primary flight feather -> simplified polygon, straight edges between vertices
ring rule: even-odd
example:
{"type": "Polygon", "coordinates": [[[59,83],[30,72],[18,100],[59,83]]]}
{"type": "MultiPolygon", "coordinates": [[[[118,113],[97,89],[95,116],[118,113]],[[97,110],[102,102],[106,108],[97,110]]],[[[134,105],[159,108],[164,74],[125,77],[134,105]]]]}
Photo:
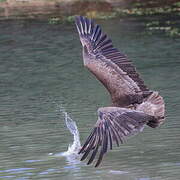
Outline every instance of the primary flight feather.
{"type": "Polygon", "coordinates": [[[123,143],[125,138],[135,134],[143,130],[144,126],[147,125],[153,128],[157,127],[164,122],[165,105],[163,99],[158,92],[149,90],[140,77],[132,63],[128,58],[114,47],[111,41],[106,34],[103,33],[99,25],[95,24],[92,20],[78,15],[75,20],[76,25],[79,35],[83,50],[83,58],[84,66],[87,67],[106,88],[109,92],[111,97],[112,103],[111,107],[103,107],[98,109],[98,119],[91,133],[78,153],[83,153],[81,160],[88,158],[88,164],[92,163],[98,152],[98,157],[95,166],[96,167],[100,164],[105,153],[112,148],[114,141],[118,146],[123,143]]]}

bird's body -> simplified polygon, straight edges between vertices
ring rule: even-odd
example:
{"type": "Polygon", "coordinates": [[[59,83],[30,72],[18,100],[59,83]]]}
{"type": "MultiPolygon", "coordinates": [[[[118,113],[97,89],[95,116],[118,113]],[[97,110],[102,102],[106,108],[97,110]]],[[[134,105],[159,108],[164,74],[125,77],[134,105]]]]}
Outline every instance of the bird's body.
{"type": "Polygon", "coordinates": [[[146,124],[154,128],[159,126],[164,120],[164,103],[163,99],[158,92],[149,90],[140,77],[132,63],[125,55],[120,52],[112,45],[112,41],[108,38],[106,34],[103,34],[100,27],[92,22],[93,21],[80,16],[76,18],[76,24],[77,28],[83,48],[83,56],[84,66],[88,68],[106,88],[110,94],[112,102],[111,107],[98,108],[98,120],[94,128],[79,153],[83,153],[82,160],[86,158],[91,151],[92,153],[87,164],[90,164],[94,159],[100,147],[99,157],[95,166],[99,165],[104,155],[108,149],[112,149],[112,144],[114,141],[118,145],[123,142],[126,137],[135,134],[143,129],[146,124]]]}
{"type": "Polygon", "coordinates": [[[109,92],[110,93],[113,105],[113,106],[117,106],[122,107],[127,106],[131,104],[134,104],[137,100],[137,102],[141,101],[142,103],[143,95],[141,92],[139,87],[134,83],[132,79],[128,77],[126,72],[123,71],[114,65],[108,65],[108,62],[104,62],[102,59],[101,61],[93,62],[86,65],[87,68],[96,76],[98,80],[102,82],[102,84],[106,87],[109,92]]]}

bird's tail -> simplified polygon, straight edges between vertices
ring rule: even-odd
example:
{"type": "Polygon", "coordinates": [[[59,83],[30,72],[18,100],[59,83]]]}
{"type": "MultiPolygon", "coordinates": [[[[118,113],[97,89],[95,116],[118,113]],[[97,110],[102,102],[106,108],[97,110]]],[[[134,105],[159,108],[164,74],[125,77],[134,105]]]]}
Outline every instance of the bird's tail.
{"type": "Polygon", "coordinates": [[[161,125],[165,120],[165,106],[163,98],[160,96],[158,92],[154,91],[147,99],[147,100],[138,106],[137,110],[140,110],[147,114],[154,116],[155,118],[147,123],[147,125],[153,128],[155,128],[161,125]]]}

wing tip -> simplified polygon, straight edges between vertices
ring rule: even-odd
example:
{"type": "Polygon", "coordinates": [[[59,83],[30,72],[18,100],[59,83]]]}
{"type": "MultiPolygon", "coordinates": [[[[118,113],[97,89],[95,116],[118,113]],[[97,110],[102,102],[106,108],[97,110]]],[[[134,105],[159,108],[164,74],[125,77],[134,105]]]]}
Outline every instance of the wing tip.
{"type": "Polygon", "coordinates": [[[89,33],[90,32],[92,31],[88,28],[90,28],[90,23],[92,20],[87,18],[83,16],[78,15],[76,16],[75,17],[75,23],[77,28],[80,35],[84,35],[89,33]]]}

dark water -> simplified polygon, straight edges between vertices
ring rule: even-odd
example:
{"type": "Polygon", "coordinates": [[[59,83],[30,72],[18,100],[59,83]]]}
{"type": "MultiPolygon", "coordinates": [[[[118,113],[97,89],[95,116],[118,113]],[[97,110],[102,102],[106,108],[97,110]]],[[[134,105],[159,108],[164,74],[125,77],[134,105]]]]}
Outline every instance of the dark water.
{"type": "Polygon", "coordinates": [[[132,138],[125,144],[108,153],[100,167],[95,169],[93,166],[86,166],[84,162],[80,162],[78,158],[68,157],[55,157],[49,154],[62,152],[67,150],[67,146],[72,141],[72,137],[66,128],[64,122],[64,118],[60,112],[57,104],[61,104],[77,123],[80,132],[81,140],[84,141],[94,123],[96,122],[96,111],[98,107],[109,105],[109,98],[107,93],[102,85],[82,66],[81,47],[76,30],[74,25],[50,25],[41,22],[1,22],[0,25],[0,179],[16,179],[20,180],[27,179],[97,179],[146,180],[180,180],[180,87],[180,54],[179,50],[180,44],[179,40],[170,38],[160,34],[155,34],[150,36],[145,34],[142,22],[112,20],[110,21],[98,21],[112,38],[115,45],[125,53],[133,60],[146,83],[152,89],[158,90],[163,95],[166,102],[166,108],[167,116],[166,123],[158,129],[145,128],[144,132],[132,138]]]}

